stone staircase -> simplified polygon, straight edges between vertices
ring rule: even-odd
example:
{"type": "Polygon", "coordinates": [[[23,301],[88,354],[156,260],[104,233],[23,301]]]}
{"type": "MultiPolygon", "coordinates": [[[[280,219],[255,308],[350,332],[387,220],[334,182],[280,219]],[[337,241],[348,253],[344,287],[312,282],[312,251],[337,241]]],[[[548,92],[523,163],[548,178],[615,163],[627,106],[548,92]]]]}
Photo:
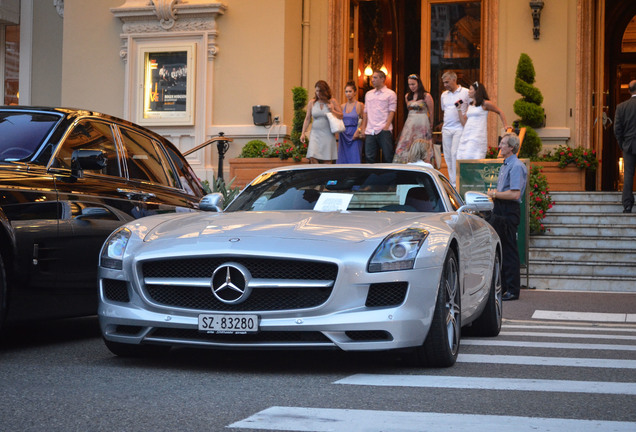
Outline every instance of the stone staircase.
{"type": "MultiPolygon", "coordinates": [[[[528,268],[529,276],[527,281],[529,288],[563,290],[626,292],[636,292],[636,214],[622,214],[621,192],[551,192],[554,203],[544,220],[544,224],[549,231],[541,235],[530,236],[528,268]]],[[[522,285],[526,285],[526,277],[522,268],[522,285]]]]}

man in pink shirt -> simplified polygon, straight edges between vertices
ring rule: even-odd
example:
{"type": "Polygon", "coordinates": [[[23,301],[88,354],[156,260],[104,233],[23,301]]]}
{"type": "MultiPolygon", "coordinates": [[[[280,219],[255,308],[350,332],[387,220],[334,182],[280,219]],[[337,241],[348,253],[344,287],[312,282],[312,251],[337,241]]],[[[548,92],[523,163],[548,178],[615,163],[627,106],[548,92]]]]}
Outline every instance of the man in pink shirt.
{"type": "Polygon", "coordinates": [[[376,163],[378,148],[382,148],[382,155],[384,163],[391,163],[393,159],[394,153],[393,136],[392,132],[393,128],[392,122],[394,117],[397,105],[397,97],[396,93],[385,85],[386,76],[384,72],[376,69],[371,78],[371,82],[374,88],[366,93],[363,119],[363,123],[361,129],[361,134],[365,141],[365,155],[367,163],[376,163]]]}

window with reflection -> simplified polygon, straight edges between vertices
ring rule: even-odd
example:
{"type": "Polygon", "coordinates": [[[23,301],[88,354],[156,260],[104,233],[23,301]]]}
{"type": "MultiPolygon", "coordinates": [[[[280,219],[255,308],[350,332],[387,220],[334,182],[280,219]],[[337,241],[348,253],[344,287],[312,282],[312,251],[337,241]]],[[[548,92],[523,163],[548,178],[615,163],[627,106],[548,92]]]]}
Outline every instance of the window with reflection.
{"type": "MultiPolygon", "coordinates": [[[[467,88],[473,82],[480,79],[481,27],[481,2],[476,2],[455,2],[431,3],[430,25],[431,37],[430,55],[431,61],[431,94],[434,100],[438,101],[444,89],[441,83],[441,77],[445,71],[454,71],[457,75],[457,83],[467,88]]],[[[436,118],[444,119],[439,104],[436,104],[437,114],[436,118]]]]}
{"type": "Polygon", "coordinates": [[[125,157],[130,179],[135,180],[146,181],[176,187],[174,178],[168,176],[163,166],[169,166],[166,161],[162,156],[161,152],[155,145],[154,141],[146,136],[124,128],[120,129],[126,153],[125,157]]]}
{"type": "Polygon", "coordinates": [[[625,53],[632,53],[636,52],[636,16],[634,16],[628,25],[624,33],[621,47],[621,51],[625,53]]]}
{"type": "Polygon", "coordinates": [[[97,174],[115,176],[121,176],[119,164],[119,160],[113,135],[110,125],[101,122],[88,120],[82,120],[76,125],[63,143],[56,157],[53,167],[72,169],[71,163],[72,155],[75,150],[99,150],[105,155],[107,163],[106,167],[101,170],[84,171],[88,174],[97,174]]]}

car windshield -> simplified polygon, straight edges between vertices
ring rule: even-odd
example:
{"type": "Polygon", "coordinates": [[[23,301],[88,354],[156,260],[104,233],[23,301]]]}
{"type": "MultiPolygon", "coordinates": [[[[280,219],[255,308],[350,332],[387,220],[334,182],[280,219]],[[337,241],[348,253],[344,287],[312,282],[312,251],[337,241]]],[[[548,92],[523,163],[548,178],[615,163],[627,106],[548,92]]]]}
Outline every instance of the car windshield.
{"type": "Polygon", "coordinates": [[[441,212],[445,211],[443,202],[433,179],[427,172],[412,170],[368,168],[327,168],[284,171],[262,174],[227,207],[226,212],[241,211],[296,210],[337,211],[351,210],[399,212],[441,212]]]}
{"type": "Polygon", "coordinates": [[[0,111],[0,161],[14,161],[26,159],[33,155],[48,136],[56,124],[60,119],[59,115],[33,112],[12,112],[0,111]]]}

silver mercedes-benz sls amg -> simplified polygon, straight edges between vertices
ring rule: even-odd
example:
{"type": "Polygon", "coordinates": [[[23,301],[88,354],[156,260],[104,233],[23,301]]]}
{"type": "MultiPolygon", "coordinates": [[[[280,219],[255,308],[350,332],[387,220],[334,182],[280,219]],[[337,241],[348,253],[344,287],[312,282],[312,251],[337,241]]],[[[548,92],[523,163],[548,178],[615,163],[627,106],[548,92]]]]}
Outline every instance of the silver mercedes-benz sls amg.
{"type": "Polygon", "coordinates": [[[221,212],[222,195],[208,195],[201,203],[201,208],[219,211],[151,216],[130,222],[114,232],[101,249],[99,273],[99,321],[106,345],[116,355],[135,356],[161,352],[176,346],[243,349],[338,348],[345,350],[397,350],[413,364],[444,367],[454,365],[458,354],[462,327],[479,336],[497,336],[501,326],[501,249],[498,235],[478,213],[492,210],[492,201],[484,194],[468,191],[465,202],[444,176],[436,170],[413,165],[381,164],[373,165],[328,165],[273,169],[257,177],[221,212]]]}

